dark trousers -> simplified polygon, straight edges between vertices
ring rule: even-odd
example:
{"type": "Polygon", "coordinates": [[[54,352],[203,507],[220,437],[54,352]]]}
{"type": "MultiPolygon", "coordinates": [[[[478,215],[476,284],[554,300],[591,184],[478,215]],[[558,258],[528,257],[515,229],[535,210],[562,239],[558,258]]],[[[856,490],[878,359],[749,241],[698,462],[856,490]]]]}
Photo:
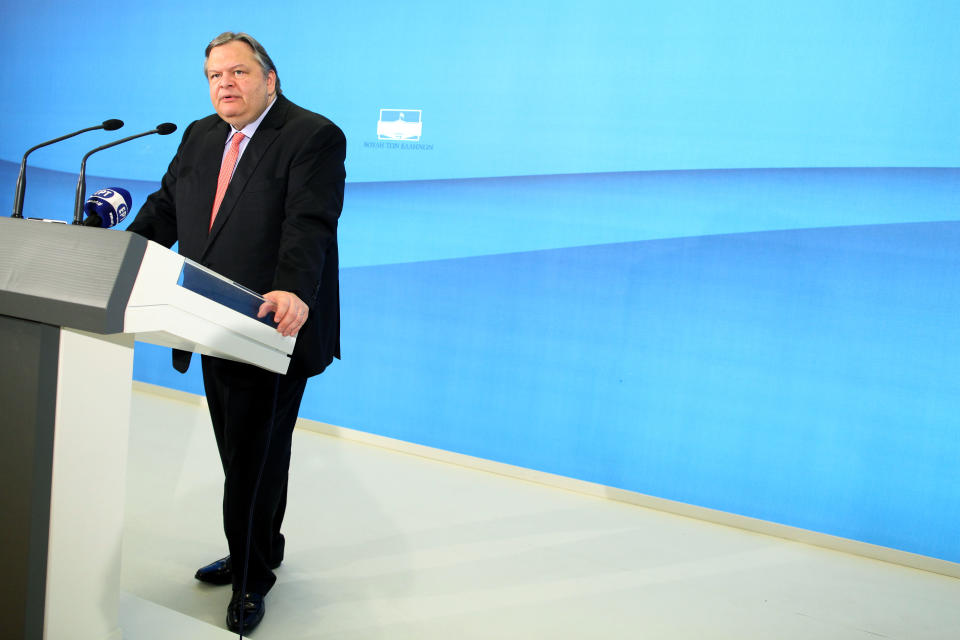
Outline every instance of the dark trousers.
{"type": "Polygon", "coordinates": [[[307,378],[274,374],[254,366],[203,355],[202,362],[204,385],[215,436],[225,476],[223,500],[223,522],[232,563],[233,590],[240,591],[246,552],[248,527],[251,532],[246,591],[265,594],[277,580],[271,568],[283,559],[284,539],[280,530],[285,511],[292,435],[307,378]],[[255,491],[256,499],[250,528],[250,509],[255,491]]]}

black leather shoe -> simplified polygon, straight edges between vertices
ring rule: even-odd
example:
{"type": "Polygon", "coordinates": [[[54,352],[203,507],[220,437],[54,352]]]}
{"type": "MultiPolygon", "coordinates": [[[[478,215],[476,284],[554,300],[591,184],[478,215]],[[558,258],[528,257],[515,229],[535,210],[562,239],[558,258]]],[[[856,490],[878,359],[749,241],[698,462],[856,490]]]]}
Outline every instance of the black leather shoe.
{"type": "MultiPolygon", "coordinates": [[[[199,581],[215,585],[226,585],[232,583],[232,568],[230,556],[226,556],[197,570],[195,577],[199,581]]],[[[271,570],[277,569],[282,562],[276,560],[275,564],[270,565],[271,570]]]]}
{"type": "Polygon", "coordinates": [[[235,591],[227,608],[226,625],[230,631],[245,635],[255,629],[264,617],[265,612],[264,595],[253,592],[246,593],[242,599],[239,592],[235,591]]]}
{"type": "Polygon", "coordinates": [[[231,560],[229,555],[197,570],[195,577],[199,581],[215,585],[226,585],[232,583],[232,579],[231,560]]]}

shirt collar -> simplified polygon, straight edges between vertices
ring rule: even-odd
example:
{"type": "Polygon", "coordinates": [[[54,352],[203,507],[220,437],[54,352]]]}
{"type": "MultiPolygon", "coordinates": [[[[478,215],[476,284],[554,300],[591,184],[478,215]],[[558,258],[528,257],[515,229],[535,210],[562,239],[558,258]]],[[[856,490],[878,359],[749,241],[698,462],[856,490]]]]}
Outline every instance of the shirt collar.
{"type": "Polygon", "coordinates": [[[241,129],[237,130],[230,126],[228,133],[227,140],[229,141],[237,131],[243,133],[246,139],[252,138],[255,132],[267,114],[277,101],[277,97],[275,95],[271,102],[270,102],[258,118],[241,129]]]}

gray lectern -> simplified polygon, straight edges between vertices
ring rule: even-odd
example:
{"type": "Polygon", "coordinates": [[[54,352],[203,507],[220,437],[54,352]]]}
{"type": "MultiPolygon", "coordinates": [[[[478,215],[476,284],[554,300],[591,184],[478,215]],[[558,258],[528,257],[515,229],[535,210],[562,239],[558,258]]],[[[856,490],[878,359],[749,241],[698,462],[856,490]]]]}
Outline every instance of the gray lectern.
{"type": "Polygon", "coordinates": [[[134,340],[143,341],[244,361],[276,372],[286,372],[295,339],[282,337],[269,324],[254,317],[263,298],[162,247],[131,233],[0,217],[0,476],[3,488],[0,492],[0,564],[6,571],[0,586],[5,638],[117,640],[122,637],[117,614],[134,340]]]}

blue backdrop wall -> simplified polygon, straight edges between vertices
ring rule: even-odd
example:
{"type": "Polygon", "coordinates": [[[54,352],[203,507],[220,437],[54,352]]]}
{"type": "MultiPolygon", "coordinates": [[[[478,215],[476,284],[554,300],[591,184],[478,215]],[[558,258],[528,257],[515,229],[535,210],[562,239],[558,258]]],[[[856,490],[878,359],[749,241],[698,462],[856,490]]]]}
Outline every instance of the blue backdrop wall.
{"type": "MultiPolygon", "coordinates": [[[[348,185],[341,229],[344,359],[309,384],[301,415],[317,420],[672,499],[960,562],[958,345],[960,308],[960,71],[960,4],[930,1],[812,2],[490,2],[459,5],[437,2],[284,3],[279,7],[241,0],[230,10],[239,23],[192,3],[98,3],[95,11],[42,1],[4,4],[0,34],[6,91],[0,101],[0,188],[11,200],[19,156],[35,142],[115,116],[128,122],[123,132],[89,134],[31,155],[25,214],[68,219],[80,157],[92,147],[171,119],[181,127],[211,111],[201,70],[204,44],[224,29],[250,31],[263,42],[278,65],[286,95],[339,123],[348,136],[348,185]],[[420,133],[404,141],[378,136],[378,125],[395,126],[401,114],[420,133]]],[[[180,136],[147,138],[90,158],[87,187],[126,186],[138,205],[155,188],[180,136]]],[[[136,379],[200,393],[198,371],[176,375],[163,348],[137,347],[136,379]]]]}

